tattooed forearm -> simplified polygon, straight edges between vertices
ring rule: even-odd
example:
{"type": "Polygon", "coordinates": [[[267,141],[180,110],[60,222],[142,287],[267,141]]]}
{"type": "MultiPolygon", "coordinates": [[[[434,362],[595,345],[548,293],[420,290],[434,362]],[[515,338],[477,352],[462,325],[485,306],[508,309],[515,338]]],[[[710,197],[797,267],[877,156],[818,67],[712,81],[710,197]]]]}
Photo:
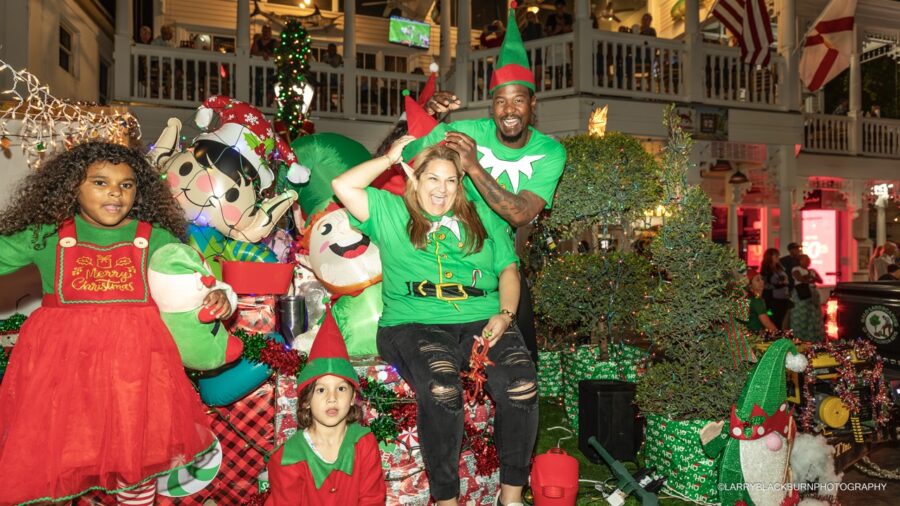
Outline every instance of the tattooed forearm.
{"type": "Polygon", "coordinates": [[[501,187],[495,179],[482,168],[469,171],[469,176],[479,192],[490,207],[500,216],[514,227],[522,226],[528,223],[539,213],[544,203],[533,203],[529,193],[515,194],[501,187]]]}

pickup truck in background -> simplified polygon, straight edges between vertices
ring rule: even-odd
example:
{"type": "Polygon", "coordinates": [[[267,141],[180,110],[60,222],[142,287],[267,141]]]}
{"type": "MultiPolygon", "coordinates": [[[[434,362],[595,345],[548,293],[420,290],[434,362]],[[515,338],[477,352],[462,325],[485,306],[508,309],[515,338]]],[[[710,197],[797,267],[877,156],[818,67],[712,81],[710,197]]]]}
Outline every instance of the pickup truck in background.
{"type": "MultiPolygon", "coordinates": [[[[871,398],[870,388],[859,385],[856,389],[863,408],[854,415],[839,401],[836,386],[840,369],[838,361],[824,353],[813,359],[815,379],[815,399],[804,399],[803,402],[815,402],[818,427],[836,448],[836,466],[845,468],[866,454],[872,446],[887,441],[900,439],[900,281],[881,281],[877,282],[850,282],[838,283],[825,305],[826,340],[837,343],[851,343],[859,339],[866,339],[875,345],[876,352],[882,359],[884,379],[892,401],[891,418],[885,427],[879,428],[872,422],[873,414],[867,407],[871,398]]],[[[873,369],[874,359],[862,360],[854,352],[850,352],[851,361],[857,372],[873,369]]]]}

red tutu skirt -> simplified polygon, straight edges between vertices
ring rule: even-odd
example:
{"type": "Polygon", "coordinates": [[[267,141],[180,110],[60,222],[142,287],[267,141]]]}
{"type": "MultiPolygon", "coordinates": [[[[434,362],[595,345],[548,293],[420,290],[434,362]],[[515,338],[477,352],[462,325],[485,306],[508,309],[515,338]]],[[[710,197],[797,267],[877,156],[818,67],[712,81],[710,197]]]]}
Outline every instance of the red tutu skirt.
{"type": "Polygon", "coordinates": [[[92,490],[121,491],[121,483],[132,485],[191,462],[213,443],[203,405],[186,376],[177,349],[155,306],[83,305],[73,307],[41,307],[24,324],[0,388],[0,505],[67,499],[92,490]]]}

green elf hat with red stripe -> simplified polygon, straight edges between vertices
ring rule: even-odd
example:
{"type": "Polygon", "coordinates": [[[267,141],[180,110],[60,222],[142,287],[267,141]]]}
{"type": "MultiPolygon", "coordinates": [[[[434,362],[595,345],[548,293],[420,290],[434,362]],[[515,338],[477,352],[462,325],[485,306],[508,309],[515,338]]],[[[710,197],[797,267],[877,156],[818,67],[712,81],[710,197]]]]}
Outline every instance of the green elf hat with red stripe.
{"type": "Polygon", "coordinates": [[[496,66],[492,75],[490,83],[490,92],[492,93],[501,86],[513,84],[518,84],[526,87],[533,91],[536,91],[534,75],[530,69],[528,58],[515,16],[515,11],[517,4],[514,0],[509,4],[507,30],[501,47],[496,66]]]}
{"type": "Polygon", "coordinates": [[[298,376],[298,391],[313,383],[321,376],[330,375],[341,377],[358,389],[359,385],[359,379],[349,360],[346,344],[333,316],[330,304],[326,310],[325,318],[318,332],[310,350],[307,363],[298,376]]]}

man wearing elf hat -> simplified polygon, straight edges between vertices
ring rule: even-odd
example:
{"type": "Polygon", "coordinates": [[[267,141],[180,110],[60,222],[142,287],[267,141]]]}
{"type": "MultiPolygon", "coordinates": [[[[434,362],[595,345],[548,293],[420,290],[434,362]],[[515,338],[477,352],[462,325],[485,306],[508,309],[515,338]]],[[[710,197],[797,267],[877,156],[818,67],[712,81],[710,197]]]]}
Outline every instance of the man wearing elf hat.
{"type": "Polygon", "coordinates": [[[788,490],[790,453],[795,431],[794,422],[786,398],[786,368],[797,373],[805,370],[807,362],[789,339],[780,339],[771,345],[749,375],[737,404],[732,409],[729,421],[711,422],[701,429],[700,438],[706,453],[712,458],[721,455],[719,463],[719,500],[723,506],[778,506],[796,504],[798,500],[797,491],[788,490]]]}
{"type": "MultiPolygon", "coordinates": [[[[491,102],[489,118],[451,122],[446,129],[437,129],[406,147],[403,158],[408,159],[425,147],[441,141],[459,154],[468,177],[463,180],[467,195],[471,201],[483,201],[510,225],[511,235],[519,227],[530,223],[543,210],[551,207],[556,187],[565,165],[566,153],[561,144],[533,127],[537,98],[535,94],[535,77],[530,69],[528,59],[515,17],[516,4],[512,1],[508,14],[507,30],[490,83],[491,102]]],[[[533,358],[537,360],[531,297],[523,276],[517,322],[533,358]]],[[[457,109],[461,103],[454,94],[443,91],[435,94],[425,105],[430,113],[441,113],[457,109]]]]}

